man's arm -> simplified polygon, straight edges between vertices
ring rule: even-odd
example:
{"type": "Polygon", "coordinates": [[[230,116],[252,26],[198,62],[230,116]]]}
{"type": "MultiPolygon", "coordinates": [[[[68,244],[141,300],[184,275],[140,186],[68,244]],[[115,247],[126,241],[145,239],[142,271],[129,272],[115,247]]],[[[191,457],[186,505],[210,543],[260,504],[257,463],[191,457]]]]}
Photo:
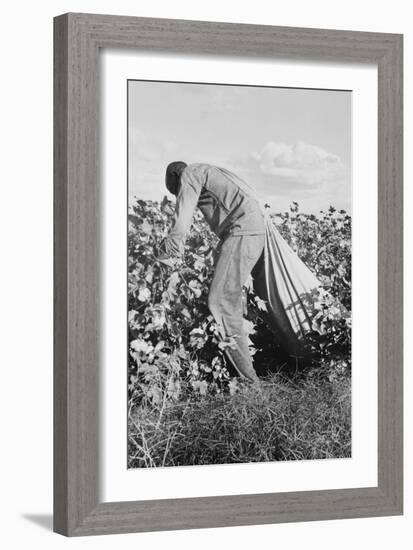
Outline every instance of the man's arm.
{"type": "Polygon", "coordinates": [[[171,230],[164,244],[165,250],[168,255],[180,255],[183,251],[184,243],[186,235],[189,231],[202,187],[202,182],[198,176],[194,174],[190,167],[186,167],[182,174],[180,187],[175,206],[174,222],[171,230]]]}

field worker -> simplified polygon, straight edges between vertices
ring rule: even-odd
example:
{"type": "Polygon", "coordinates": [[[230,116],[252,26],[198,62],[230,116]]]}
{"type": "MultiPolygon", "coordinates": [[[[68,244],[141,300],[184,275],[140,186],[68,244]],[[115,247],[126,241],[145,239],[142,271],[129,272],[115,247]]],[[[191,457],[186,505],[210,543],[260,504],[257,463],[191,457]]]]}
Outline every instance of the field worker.
{"type": "Polygon", "coordinates": [[[179,160],[168,165],[166,172],[166,187],[176,198],[174,221],[172,228],[164,243],[166,253],[170,255],[179,255],[183,253],[184,242],[192,222],[194,211],[198,207],[204,216],[211,229],[220,239],[215,270],[209,291],[208,306],[219,328],[223,341],[233,344],[225,347],[225,352],[233,365],[241,375],[251,381],[257,381],[258,378],[253,367],[247,339],[243,326],[243,306],[242,299],[243,287],[251,272],[263,253],[265,234],[265,227],[263,214],[251,188],[231,171],[211,165],[198,163],[189,165],[179,160]]]}

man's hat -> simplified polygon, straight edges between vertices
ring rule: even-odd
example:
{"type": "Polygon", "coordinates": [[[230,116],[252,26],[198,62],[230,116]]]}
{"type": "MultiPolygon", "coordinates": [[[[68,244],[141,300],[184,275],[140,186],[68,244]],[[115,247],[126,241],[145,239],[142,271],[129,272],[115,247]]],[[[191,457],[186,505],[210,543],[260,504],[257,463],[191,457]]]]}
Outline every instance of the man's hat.
{"type": "Polygon", "coordinates": [[[180,181],[180,177],[183,171],[187,165],[184,161],[174,161],[167,166],[165,178],[165,183],[168,191],[174,195],[177,195],[180,181]]]}

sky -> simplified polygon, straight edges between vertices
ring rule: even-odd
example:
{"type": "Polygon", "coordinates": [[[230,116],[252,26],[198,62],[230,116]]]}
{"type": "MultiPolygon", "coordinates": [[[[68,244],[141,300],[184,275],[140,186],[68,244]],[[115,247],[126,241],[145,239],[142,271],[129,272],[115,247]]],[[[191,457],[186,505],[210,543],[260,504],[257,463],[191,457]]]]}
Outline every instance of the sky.
{"type": "Polygon", "coordinates": [[[213,164],[231,170],[255,188],[261,200],[269,204],[274,211],[285,211],[293,201],[298,202],[302,211],[316,213],[331,206],[351,212],[351,92],[322,90],[140,81],[128,81],[128,141],[129,163],[128,171],[129,195],[148,200],[160,200],[167,192],[165,188],[165,170],[170,161],[183,160],[188,164],[197,162],[213,164]]]}

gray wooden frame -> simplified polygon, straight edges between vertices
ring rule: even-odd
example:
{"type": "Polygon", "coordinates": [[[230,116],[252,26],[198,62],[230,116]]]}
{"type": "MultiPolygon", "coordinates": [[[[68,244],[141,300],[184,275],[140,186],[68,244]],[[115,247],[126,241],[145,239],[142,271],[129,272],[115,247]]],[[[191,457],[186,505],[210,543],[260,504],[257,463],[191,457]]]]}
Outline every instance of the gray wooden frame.
{"type": "Polygon", "coordinates": [[[67,536],[257,524],[402,514],[402,488],[403,459],[402,444],[402,35],[391,34],[281,27],[83,14],[65,14],[54,19],[54,131],[54,254],[55,285],[54,334],[54,530],[67,536]],[[126,502],[99,502],[99,311],[100,307],[99,270],[100,221],[99,216],[99,84],[98,55],[102,47],[128,48],[236,56],[275,57],[372,63],[378,66],[378,221],[378,293],[379,307],[378,330],[378,487],[126,502]]]}

